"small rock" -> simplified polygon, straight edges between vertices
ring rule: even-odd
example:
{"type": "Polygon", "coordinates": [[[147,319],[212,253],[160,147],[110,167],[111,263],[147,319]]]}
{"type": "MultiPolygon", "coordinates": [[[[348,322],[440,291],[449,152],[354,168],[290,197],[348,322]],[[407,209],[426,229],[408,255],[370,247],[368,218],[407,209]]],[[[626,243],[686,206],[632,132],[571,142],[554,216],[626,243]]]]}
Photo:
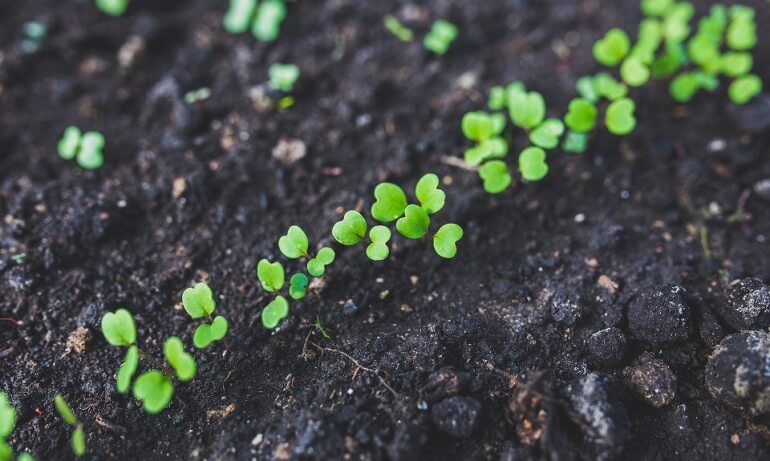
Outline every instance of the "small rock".
{"type": "Polygon", "coordinates": [[[640,359],[640,364],[630,367],[626,367],[623,371],[623,375],[627,385],[649,404],[655,407],[659,408],[669,404],[675,398],[677,381],[675,374],[665,362],[654,358],[650,353],[644,353],[640,359]]]}
{"type": "Polygon", "coordinates": [[[686,290],[679,285],[670,285],[659,289],[648,289],[640,294],[631,302],[628,312],[628,322],[631,333],[637,338],[653,344],[660,345],[686,341],[691,335],[693,330],[690,312],[685,296],[686,290]]]}
{"type": "Polygon", "coordinates": [[[80,326],[68,336],[65,347],[65,353],[68,354],[74,352],[79,354],[85,351],[87,344],[91,337],[91,332],[86,326],[80,326]]]}
{"type": "Polygon", "coordinates": [[[622,363],[625,354],[626,340],[622,331],[615,327],[611,327],[593,333],[589,338],[587,344],[589,362],[596,368],[605,369],[616,367],[622,363]]]}
{"type": "Polygon", "coordinates": [[[755,278],[745,278],[733,281],[727,289],[725,302],[718,305],[719,313],[727,324],[735,330],[753,330],[766,329],[770,324],[770,289],[762,280],[755,278]]]}
{"type": "Polygon", "coordinates": [[[766,200],[770,200],[770,178],[766,178],[757,182],[753,186],[753,190],[757,195],[766,200]]]}
{"type": "Polygon", "coordinates": [[[427,383],[423,386],[422,391],[423,399],[431,404],[460,394],[467,385],[469,381],[469,374],[464,372],[459,372],[451,368],[443,368],[432,373],[429,377],[427,383]]]}
{"type": "Polygon", "coordinates": [[[574,325],[583,315],[583,307],[579,296],[571,297],[563,293],[558,293],[552,297],[550,309],[551,316],[554,321],[570,326],[574,325]]]}
{"type": "Polygon", "coordinates": [[[469,437],[477,424],[479,415],[481,408],[481,404],[475,399],[471,397],[459,396],[455,396],[444,400],[434,405],[431,411],[431,418],[435,426],[440,430],[454,437],[461,438],[469,437]]]}
{"type": "Polygon", "coordinates": [[[747,331],[734,334],[727,337],[718,345],[706,363],[705,378],[707,388],[715,398],[732,407],[740,410],[751,416],[757,416],[770,413],[770,357],[770,335],[762,331],[747,331]]]}
{"type": "Polygon", "coordinates": [[[348,299],[344,304],[342,310],[344,315],[349,317],[354,315],[359,311],[359,307],[352,299],[348,299]]]}
{"type": "Polygon", "coordinates": [[[587,440],[593,444],[600,453],[617,453],[622,449],[629,437],[630,431],[630,423],[626,409],[622,402],[622,397],[619,390],[613,381],[606,375],[598,373],[590,373],[580,378],[568,386],[567,390],[574,412],[572,416],[576,423],[580,425],[587,440]]]}
{"type": "Polygon", "coordinates": [[[725,334],[723,329],[715,315],[707,310],[703,310],[699,324],[699,332],[702,339],[707,345],[713,348],[724,338],[725,334]]]}
{"type": "Polygon", "coordinates": [[[272,149],[272,157],[279,161],[283,166],[287,167],[292,165],[306,156],[306,146],[303,141],[295,139],[280,139],[277,145],[272,149]]]}

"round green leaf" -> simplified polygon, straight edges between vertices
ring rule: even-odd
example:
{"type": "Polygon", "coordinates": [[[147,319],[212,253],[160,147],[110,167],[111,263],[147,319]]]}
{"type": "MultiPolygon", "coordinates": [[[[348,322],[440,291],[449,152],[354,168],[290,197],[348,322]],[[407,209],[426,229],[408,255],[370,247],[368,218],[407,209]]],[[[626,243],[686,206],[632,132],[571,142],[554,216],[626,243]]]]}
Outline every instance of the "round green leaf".
{"type": "Polygon", "coordinates": [[[493,194],[497,194],[502,192],[508,188],[512,181],[507,165],[502,160],[495,160],[485,163],[479,170],[479,175],[483,181],[483,186],[486,192],[493,194]]]}
{"type": "Polygon", "coordinates": [[[541,123],[545,117],[546,109],[544,98],[540,93],[514,89],[508,92],[508,105],[510,117],[515,125],[525,129],[529,129],[533,128],[541,123]]]}
{"type": "Polygon", "coordinates": [[[565,137],[562,148],[567,152],[576,153],[583,153],[586,151],[588,142],[588,134],[573,131],[569,131],[565,137]]]}
{"type": "Polygon", "coordinates": [[[433,240],[434,249],[439,256],[446,259],[453,259],[457,252],[456,244],[463,236],[463,229],[458,225],[453,223],[444,224],[435,234],[433,240]]]}
{"type": "Polygon", "coordinates": [[[261,41],[273,41],[278,37],[281,24],[286,15],[286,6],[282,0],[263,0],[258,4],[256,16],[252,25],[251,31],[255,38],[261,41]]]}
{"type": "Polygon", "coordinates": [[[429,215],[440,211],[444,206],[446,197],[445,192],[438,188],[439,182],[438,176],[432,173],[430,173],[425,175],[416,183],[415,194],[422,207],[429,215]]]}
{"type": "Polygon", "coordinates": [[[128,346],[134,344],[136,340],[136,329],[133,317],[129,311],[121,308],[114,312],[108,312],[102,317],[101,326],[102,331],[106,339],[111,345],[118,346],[128,346]]]}
{"type": "Polygon", "coordinates": [[[332,230],[332,234],[336,241],[343,245],[348,246],[356,245],[364,239],[366,235],[367,225],[365,218],[358,212],[354,210],[347,211],[342,220],[334,224],[332,230]]]}
{"type": "Polygon", "coordinates": [[[389,255],[390,250],[387,244],[390,240],[392,235],[390,229],[381,225],[372,227],[369,235],[371,242],[367,247],[366,252],[368,258],[374,261],[380,261],[386,259],[389,255]]]}
{"type": "Polygon", "coordinates": [[[57,412],[63,421],[72,426],[78,425],[78,420],[74,413],[61,394],[57,394],[55,397],[54,402],[57,412]]]}
{"type": "Polygon", "coordinates": [[[70,443],[72,451],[75,455],[79,457],[85,455],[86,451],[86,446],[85,435],[84,430],[82,426],[77,426],[72,435],[70,443]]]}
{"type": "Polygon", "coordinates": [[[168,363],[171,365],[180,381],[186,382],[194,378],[197,370],[197,365],[194,357],[184,351],[184,347],[182,341],[177,337],[173,336],[168,338],[164,344],[164,355],[168,363]]]}
{"type": "Polygon", "coordinates": [[[632,99],[625,98],[613,102],[608,107],[606,113],[606,125],[610,133],[617,135],[625,135],[633,131],[636,126],[636,119],[634,114],[635,110],[635,104],[632,99]]]}
{"type": "Polygon", "coordinates": [[[642,0],[641,5],[641,9],[644,14],[648,16],[660,16],[666,13],[666,12],[674,2],[676,0],[642,0]]]}
{"type": "Polygon", "coordinates": [[[257,5],[257,0],[231,0],[229,7],[223,19],[223,24],[226,31],[232,34],[239,34],[247,31],[251,25],[257,5]]]}
{"type": "Polygon", "coordinates": [[[67,160],[73,159],[77,154],[81,139],[81,130],[75,126],[68,126],[65,130],[58,144],[58,153],[61,158],[67,160]]]}
{"type": "Polygon", "coordinates": [[[278,296],[263,309],[261,316],[264,327],[270,329],[274,328],[289,314],[289,306],[287,300],[282,296],[278,296]]]}
{"type": "Polygon", "coordinates": [[[598,112],[596,106],[586,99],[576,98],[571,101],[569,105],[568,112],[565,117],[565,122],[572,132],[578,132],[583,133],[591,131],[595,125],[598,112]]]}
{"type": "Polygon", "coordinates": [[[612,67],[617,65],[625,58],[629,51],[631,46],[631,42],[626,32],[618,28],[613,28],[607,32],[605,36],[597,41],[594,45],[593,50],[593,55],[598,62],[604,65],[612,67]]]}
{"type": "Polygon", "coordinates": [[[729,52],[721,55],[719,64],[721,72],[722,72],[729,77],[738,77],[750,72],[753,66],[753,58],[751,54],[746,52],[729,52]]]}
{"type": "Polygon", "coordinates": [[[145,412],[152,414],[158,413],[167,407],[174,393],[174,386],[170,379],[160,371],[156,370],[150,370],[139,376],[134,383],[133,392],[135,398],[143,402],[143,407],[145,412]]]}
{"type": "Polygon", "coordinates": [[[430,219],[426,211],[419,206],[411,204],[406,207],[404,216],[397,221],[396,226],[397,230],[405,237],[412,239],[418,239],[422,237],[426,234],[430,223],[430,219]]]}
{"type": "Polygon", "coordinates": [[[218,341],[223,339],[227,333],[229,329],[229,324],[226,318],[222,316],[216,316],[212,322],[211,327],[211,336],[214,341],[218,341]]]}
{"type": "Polygon", "coordinates": [[[614,101],[623,97],[627,94],[628,90],[626,85],[618,81],[612,76],[606,72],[602,72],[593,77],[594,87],[599,95],[608,99],[614,101]]]}
{"type": "Polygon", "coordinates": [[[519,169],[524,179],[528,181],[538,181],[544,178],[548,172],[548,166],[546,162],[546,154],[544,150],[537,147],[529,147],[521,152],[518,159],[519,165],[519,169]]]}
{"type": "Polygon", "coordinates": [[[763,85],[761,78],[754,74],[750,74],[739,78],[732,82],[728,90],[730,99],[736,104],[742,105],[748,102],[762,91],[763,85]]]}
{"type": "Polygon", "coordinates": [[[325,267],[333,262],[336,255],[333,249],[326,247],[320,249],[315,258],[310,260],[307,265],[308,272],[315,277],[321,277],[325,272],[325,267]]]}
{"type": "Polygon", "coordinates": [[[309,281],[308,277],[302,273],[296,273],[291,277],[290,282],[289,293],[290,297],[296,300],[304,298],[306,296],[307,288],[309,281]]]}
{"type": "Polygon", "coordinates": [[[462,131],[466,138],[475,141],[480,142],[491,137],[494,133],[495,126],[491,117],[486,113],[478,111],[476,112],[469,112],[464,115],[461,122],[462,131]]]}
{"type": "Polygon", "coordinates": [[[281,252],[288,258],[293,259],[297,259],[308,255],[309,242],[306,233],[299,226],[291,225],[286,235],[279,238],[278,245],[281,252]]]}
{"type": "Polygon", "coordinates": [[[402,216],[407,206],[407,200],[405,194],[401,188],[393,183],[379,183],[374,190],[375,201],[371,208],[372,217],[377,220],[383,222],[390,222],[395,220],[402,216]]]}
{"type": "Polygon", "coordinates": [[[123,362],[118,369],[116,380],[116,388],[119,393],[123,394],[127,393],[130,388],[131,381],[138,367],[139,359],[139,351],[137,345],[133,345],[128,348],[123,362]]]}
{"type": "Polygon", "coordinates": [[[212,291],[206,283],[199,282],[192,288],[188,288],[183,291],[182,298],[182,303],[185,310],[192,319],[196,319],[209,316],[216,310],[216,303],[212,291]]]}
{"type": "Polygon", "coordinates": [[[627,84],[633,87],[638,87],[644,85],[649,80],[651,72],[649,68],[637,57],[628,57],[621,66],[620,72],[623,79],[627,84]]]}
{"type": "Polygon", "coordinates": [[[271,86],[276,89],[288,93],[292,91],[294,86],[300,75],[299,67],[293,64],[288,64],[276,63],[271,65],[268,72],[271,86]]]}
{"type": "Polygon", "coordinates": [[[96,0],[96,5],[102,12],[111,16],[122,16],[129,4],[129,0],[96,0]]]}
{"type": "Polygon", "coordinates": [[[279,262],[270,263],[266,258],[259,261],[257,268],[257,275],[264,289],[269,292],[277,292],[283,288],[285,281],[284,269],[281,263],[279,262]]]}
{"type": "Polygon", "coordinates": [[[529,138],[532,143],[538,146],[549,149],[555,148],[559,144],[559,140],[564,131],[564,125],[562,121],[557,119],[547,119],[530,132],[529,138]]]}

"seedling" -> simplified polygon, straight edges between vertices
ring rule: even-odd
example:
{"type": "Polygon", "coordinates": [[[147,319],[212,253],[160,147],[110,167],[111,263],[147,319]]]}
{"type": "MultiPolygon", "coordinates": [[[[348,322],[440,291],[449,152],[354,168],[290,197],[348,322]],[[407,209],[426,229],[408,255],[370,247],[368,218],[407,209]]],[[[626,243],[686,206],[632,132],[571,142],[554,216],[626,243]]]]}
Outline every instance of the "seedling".
{"type": "MultiPolygon", "coordinates": [[[[366,237],[366,233],[368,226],[365,218],[357,211],[351,210],[346,212],[342,220],[334,224],[332,231],[332,235],[337,242],[345,246],[354,246],[364,241],[366,237]]],[[[376,197],[376,188],[375,195],[376,197]]]]}
{"type": "Polygon", "coordinates": [[[290,278],[289,294],[291,298],[296,300],[303,299],[306,295],[307,291],[307,287],[309,284],[309,278],[304,274],[300,273],[296,273],[290,278]]]}
{"type": "Polygon", "coordinates": [[[286,6],[283,0],[243,0],[231,0],[229,8],[223,19],[224,28],[230,33],[235,34],[243,33],[250,29],[254,37],[261,41],[274,41],[278,37],[281,25],[286,15],[286,6]]]}
{"type": "Polygon", "coordinates": [[[511,87],[508,92],[508,106],[511,119],[516,126],[528,130],[536,127],[545,119],[546,111],[545,101],[542,95],[536,92],[528,92],[522,87],[511,87]]]}
{"type": "Polygon", "coordinates": [[[562,147],[565,152],[576,153],[583,153],[587,150],[588,140],[588,134],[572,131],[568,131],[565,137],[562,147]]]}
{"type": "Polygon", "coordinates": [[[226,318],[222,316],[213,317],[212,315],[216,308],[216,303],[212,291],[208,285],[204,283],[197,283],[194,287],[185,289],[182,295],[182,303],[185,310],[190,317],[194,320],[205,317],[210,323],[204,323],[198,326],[195,331],[193,337],[193,343],[196,348],[202,349],[208,347],[212,342],[220,340],[224,338],[228,330],[228,323],[226,318]]]}
{"type": "Polygon", "coordinates": [[[595,105],[586,99],[577,98],[570,101],[568,112],[565,117],[565,123],[573,132],[584,133],[590,132],[595,127],[598,111],[595,105]]]}
{"type": "Polygon", "coordinates": [[[463,236],[463,229],[458,225],[453,223],[449,223],[442,226],[435,234],[433,240],[433,245],[437,254],[443,258],[448,259],[454,258],[457,252],[456,244],[463,236]]]}
{"type": "Polygon", "coordinates": [[[397,18],[391,15],[387,15],[384,19],[384,25],[388,31],[392,33],[395,37],[404,42],[411,42],[414,35],[412,31],[401,23],[397,18]]]}
{"type": "Polygon", "coordinates": [[[70,407],[66,402],[61,394],[56,394],[54,401],[55,407],[62,420],[74,429],[70,442],[71,449],[75,455],[79,457],[84,455],[86,451],[85,433],[84,432],[83,425],[78,419],[70,407]]]}
{"type": "Polygon", "coordinates": [[[619,64],[627,55],[631,47],[630,39],[624,30],[613,28],[607,32],[605,36],[597,41],[594,45],[593,50],[593,54],[596,60],[600,63],[607,66],[613,67],[619,64]]]}
{"type": "Polygon", "coordinates": [[[544,121],[533,130],[530,133],[529,137],[531,142],[537,146],[547,149],[551,149],[558,146],[560,138],[565,131],[564,124],[561,120],[552,118],[544,121]]]}
{"type": "Polygon", "coordinates": [[[642,0],[641,4],[641,8],[643,13],[648,16],[660,16],[666,13],[666,12],[676,0],[642,0]]]}
{"type": "Polygon", "coordinates": [[[546,160],[546,153],[543,149],[536,147],[529,147],[521,152],[518,159],[519,169],[524,179],[531,182],[542,180],[547,174],[549,169],[546,160]]]}
{"type": "Polygon", "coordinates": [[[479,170],[479,175],[483,182],[483,187],[485,191],[491,194],[497,194],[502,192],[508,188],[512,182],[512,178],[504,161],[498,160],[494,160],[484,164],[479,170]]]}
{"type": "Polygon", "coordinates": [[[620,67],[620,72],[624,82],[633,87],[640,87],[649,81],[651,75],[651,71],[641,58],[633,56],[626,59],[620,67]]]}
{"type": "Polygon", "coordinates": [[[278,242],[279,249],[283,255],[290,259],[308,258],[307,269],[309,274],[315,277],[322,276],[325,271],[325,267],[330,264],[335,260],[336,255],[333,249],[326,247],[320,248],[314,258],[309,252],[309,241],[305,232],[299,226],[293,225],[289,229],[286,235],[282,236],[278,242]]]}
{"type": "Polygon", "coordinates": [[[129,0],[96,0],[95,2],[98,9],[102,11],[102,12],[111,16],[122,16],[128,7],[129,3],[129,0]]]}
{"type": "Polygon", "coordinates": [[[736,104],[740,105],[745,104],[762,91],[763,85],[761,78],[754,74],[750,74],[739,78],[732,82],[728,91],[730,99],[736,104]]]}
{"type": "Polygon", "coordinates": [[[14,458],[13,450],[7,441],[15,426],[17,418],[16,410],[10,403],[7,394],[0,392],[0,461],[10,461],[15,459],[18,461],[34,461],[33,457],[28,452],[21,453],[14,458]]]}
{"type": "Polygon", "coordinates": [[[299,77],[300,73],[298,66],[291,64],[274,63],[270,66],[269,73],[270,85],[276,89],[289,94],[293,89],[295,84],[299,77]]]}
{"type": "Polygon", "coordinates": [[[490,158],[497,158],[507,156],[508,148],[508,144],[501,134],[505,128],[505,117],[501,114],[489,114],[482,112],[469,112],[464,115],[462,121],[462,130],[464,135],[469,139],[477,142],[477,145],[465,151],[465,162],[471,165],[478,165],[490,158]]]}
{"type": "Polygon", "coordinates": [[[748,50],[753,48],[757,42],[756,26],[754,18],[754,9],[736,5],[730,9],[731,20],[727,30],[726,40],[730,48],[734,50],[748,50]]]}
{"type": "Polygon", "coordinates": [[[103,155],[102,150],[105,143],[105,138],[101,133],[94,131],[90,131],[83,134],[77,126],[70,126],[65,130],[61,139],[58,144],[58,151],[59,155],[62,159],[69,160],[76,159],[78,165],[85,169],[92,170],[100,168],[103,164],[103,155]]]}
{"type": "Polygon", "coordinates": [[[150,370],[140,375],[134,383],[133,390],[133,394],[136,399],[142,401],[144,411],[150,414],[155,414],[160,412],[167,407],[174,393],[174,386],[170,378],[162,372],[158,370],[150,370]]]}
{"type": "Polygon", "coordinates": [[[367,257],[373,261],[381,261],[388,258],[390,250],[387,244],[390,240],[392,236],[391,230],[387,226],[377,225],[370,230],[369,237],[371,243],[367,246],[366,251],[367,257]]]}
{"type": "Polygon", "coordinates": [[[289,306],[287,301],[284,297],[279,295],[263,309],[261,317],[264,326],[268,329],[273,329],[289,314],[289,306]]]}
{"type": "Polygon", "coordinates": [[[424,47],[435,54],[442,55],[447,52],[451,44],[456,38],[458,34],[458,28],[452,23],[442,19],[439,19],[434,22],[431,29],[424,39],[423,43],[424,47]]]}
{"type": "Polygon", "coordinates": [[[197,365],[194,357],[184,351],[184,347],[182,342],[178,337],[172,336],[165,341],[164,348],[164,355],[168,363],[171,365],[180,381],[185,382],[189,381],[195,377],[197,369],[197,365]]]}
{"type": "Polygon", "coordinates": [[[623,98],[613,102],[608,106],[605,119],[606,126],[611,133],[619,136],[628,134],[633,131],[636,126],[636,119],[634,114],[636,106],[633,100],[627,98],[623,98]]]}

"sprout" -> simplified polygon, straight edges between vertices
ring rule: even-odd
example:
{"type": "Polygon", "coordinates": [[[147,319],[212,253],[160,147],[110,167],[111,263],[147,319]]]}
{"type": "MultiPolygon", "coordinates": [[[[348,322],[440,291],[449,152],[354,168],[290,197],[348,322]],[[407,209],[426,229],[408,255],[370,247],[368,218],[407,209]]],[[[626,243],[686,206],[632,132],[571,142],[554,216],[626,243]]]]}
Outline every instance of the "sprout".
{"type": "Polygon", "coordinates": [[[319,250],[315,258],[310,259],[307,264],[307,269],[310,274],[315,277],[321,277],[325,272],[325,267],[330,264],[335,260],[336,254],[332,248],[324,247],[319,250]]]}
{"type": "Polygon", "coordinates": [[[163,350],[167,362],[171,365],[180,381],[185,382],[189,381],[195,377],[197,369],[197,365],[193,356],[184,351],[184,347],[182,342],[178,337],[172,336],[166,340],[163,350]]]}
{"type": "Polygon", "coordinates": [[[749,73],[753,67],[753,58],[751,54],[746,52],[726,52],[719,59],[719,67],[721,72],[727,76],[735,78],[749,73]]]}
{"type": "Polygon", "coordinates": [[[370,230],[369,237],[371,242],[366,249],[366,253],[368,258],[373,261],[381,261],[387,258],[389,255],[390,250],[387,244],[390,240],[392,235],[389,228],[381,225],[377,225],[370,230]]]}
{"type": "Polygon", "coordinates": [[[510,117],[515,125],[525,129],[530,129],[535,127],[541,123],[545,118],[546,110],[544,98],[540,93],[534,92],[527,92],[523,88],[515,87],[508,90],[508,105],[510,117]]]}
{"type": "Polygon", "coordinates": [[[307,287],[309,284],[309,279],[305,274],[301,273],[296,273],[290,278],[289,294],[291,298],[297,300],[301,299],[305,297],[307,292],[307,287]]]}
{"type": "Polygon", "coordinates": [[[443,19],[439,19],[434,22],[431,29],[424,39],[423,46],[428,50],[436,54],[441,55],[445,54],[448,50],[451,44],[456,38],[458,34],[458,28],[453,24],[443,19]]]}
{"type": "Polygon", "coordinates": [[[278,37],[281,25],[286,15],[286,7],[283,0],[263,0],[259,3],[255,0],[230,0],[230,5],[223,19],[223,25],[226,31],[233,34],[242,33],[250,29],[255,38],[261,41],[273,41],[278,37]]]}
{"type": "Polygon", "coordinates": [[[299,77],[300,73],[298,66],[291,64],[273,63],[269,69],[269,73],[270,85],[276,89],[288,93],[292,91],[295,84],[299,77]]]}
{"type": "Polygon", "coordinates": [[[593,55],[598,62],[604,65],[612,67],[617,65],[625,58],[629,51],[631,46],[629,38],[625,31],[617,28],[613,28],[607,32],[605,36],[597,41],[594,45],[593,50],[593,55]]]}
{"type": "Polygon", "coordinates": [[[489,114],[482,112],[469,112],[464,115],[462,121],[462,130],[466,138],[477,142],[478,144],[466,151],[464,157],[466,162],[471,165],[477,165],[489,158],[504,157],[508,151],[508,144],[501,135],[505,127],[505,117],[501,114],[489,114]]]}
{"type": "Polygon", "coordinates": [[[54,405],[59,415],[64,422],[74,428],[74,430],[70,442],[71,448],[74,454],[79,457],[84,455],[86,451],[85,433],[84,432],[82,422],[81,424],[76,416],[61,394],[56,394],[54,401],[54,405]]]}
{"type": "Polygon", "coordinates": [[[427,212],[421,207],[417,205],[411,204],[404,209],[404,216],[399,219],[396,224],[396,227],[400,234],[409,239],[420,239],[426,234],[430,224],[430,219],[427,212]]]}
{"type": "Polygon", "coordinates": [[[650,69],[640,58],[632,56],[624,61],[620,68],[620,72],[624,82],[633,87],[638,87],[644,85],[649,80],[651,73],[650,69]]]}
{"type": "Polygon", "coordinates": [[[185,310],[192,319],[207,318],[210,323],[204,323],[198,326],[195,331],[193,337],[193,343],[196,348],[202,349],[208,347],[212,342],[222,340],[227,332],[229,327],[227,319],[223,316],[211,317],[216,308],[216,303],[211,289],[206,283],[197,283],[194,287],[185,289],[182,295],[182,303],[185,310]]]}
{"type": "Polygon", "coordinates": [[[133,394],[135,398],[143,402],[143,408],[145,412],[152,414],[158,413],[167,407],[174,393],[174,388],[173,384],[169,378],[159,370],[151,370],[144,373],[137,378],[133,387],[133,394]]]}
{"type": "Polygon", "coordinates": [[[58,153],[61,158],[67,160],[75,159],[80,166],[85,169],[92,170],[100,168],[103,164],[103,155],[102,150],[105,143],[105,138],[101,133],[94,131],[90,131],[83,134],[77,126],[69,126],[65,130],[63,135],[58,144],[58,153]]]}
{"type": "Polygon", "coordinates": [[[565,122],[572,132],[584,133],[589,132],[595,127],[598,111],[595,105],[586,99],[577,98],[570,101],[568,112],[565,116],[565,122]]]}
{"type": "Polygon", "coordinates": [[[130,388],[131,381],[138,367],[139,359],[139,351],[138,346],[134,345],[128,347],[124,360],[120,366],[116,378],[116,389],[119,393],[123,394],[127,393],[130,388]]]}
{"type": "Polygon", "coordinates": [[[494,160],[484,164],[479,170],[479,175],[483,181],[483,187],[485,191],[491,194],[497,194],[502,192],[508,188],[512,181],[512,179],[507,167],[506,163],[500,160],[494,160]]]}
{"type": "Polygon", "coordinates": [[[268,329],[273,329],[289,314],[289,306],[287,301],[284,297],[279,295],[263,309],[261,316],[264,327],[268,329]]]}
{"type": "Polygon", "coordinates": [[[342,220],[333,225],[332,234],[336,241],[345,246],[352,246],[361,242],[365,239],[367,228],[367,224],[365,218],[357,211],[351,210],[346,212],[342,220]]]}
{"type": "Polygon", "coordinates": [[[674,100],[678,102],[688,102],[692,99],[699,89],[704,89],[713,91],[718,85],[718,81],[715,76],[702,72],[685,72],[676,77],[671,83],[670,88],[670,92],[674,100]]]}
{"type": "Polygon", "coordinates": [[[532,143],[542,148],[551,149],[558,146],[560,137],[562,136],[565,130],[563,122],[558,119],[547,119],[530,132],[529,138],[532,143]]]}
{"type": "Polygon", "coordinates": [[[396,184],[384,182],[377,185],[374,191],[375,201],[371,208],[371,214],[373,218],[381,222],[387,223],[395,220],[402,216],[407,206],[407,201],[406,196],[402,189],[396,184]]]}
{"type": "Polygon", "coordinates": [[[582,133],[573,131],[569,131],[565,137],[562,147],[566,152],[577,153],[583,153],[586,151],[588,142],[588,136],[586,133],[582,133]]]}
{"type": "Polygon", "coordinates": [[[656,57],[651,66],[651,72],[653,77],[658,78],[666,78],[671,76],[687,62],[687,55],[684,46],[678,42],[667,42],[664,48],[664,52],[661,56],[656,57]]]}
{"type": "Polygon", "coordinates": [[[641,8],[643,13],[648,16],[660,16],[666,13],[666,12],[673,4],[676,0],[642,0],[641,4],[641,8]]]}
{"type": "Polygon", "coordinates": [[[444,207],[446,196],[445,192],[438,188],[439,183],[439,179],[437,175],[430,173],[421,177],[415,187],[415,195],[421,206],[429,216],[438,212],[444,207]]]}
{"type": "Polygon", "coordinates": [[[194,333],[193,342],[196,348],[202,349],[208,347],[213,342],[221,340],[225,337],[229,327],[227,319],[222,316],[216,316],[211,322],[211,324],[202,324],[197,327],[194,333]]]}
{"type": "Polygon", "coordinates": [[[129,0],[96,0],[95,2],[98,9],[104,13],[113,16],[122,16],[126,10],[129,4],[129,0]]]}
{"type": "Polygon", "coordinates": [[[433,238],[434,251],[441,257],[446,259],[450,259],[454,258],[457,252],[456,244],[463,236],[463,229],[458,225],[453,223],[449,223],[443,225],[436,233],[433,238]]]}
{"type": "Polygon", "coordinates": [[[247,31],[251,25],[257,5],[257,0],[231,0],[229,7],[223,18],[223,25],[226,31],[232,34],[239,34],[247,31]]]}
{"type": "Polygon", "coordinates": [[[739,78],[732,82],[728,90],[730,99],[736,104],[742,105],[748,102],[762,91],[763,85],[761,78],[754,74],[750,74],[739,78]]]}
{"type": "Polygon", "coordinates": [[[636,105],[632,99],[624,98],[613,102],[607,108],[605,120],[606,125],[610,133],[617,135],[625,135],[631,133],[636,126],[636,119],[634,115],[636,105]]]}
{"type": "Polygon", "coordinates": [[[732,17],[728,28],[726,37],[728,46],[734,50],[748,50],[754,47],[757,42],[756,26],[754,18],[754,9],[737,5],[731,8],[730,13],[732,17]]]}
{"type": "Polygon", "coordinates": [[[491,110],[495,110],[495,111],[504,109],[506,106],[506,99],[507,97],[505,88],[501,86],[495,86],[490,89],[488,101],[488,106],[491,110]]]}
{"type": "Polygon", "coordinates": [[[391,15],[387,15],[384,19],[384,24],[387,30],[392,33],[395,37],[404,42],[411,42],[413,39],[413,32],[408,28],[401,23],[398,19],[391,15]]]}
{"type": "Polygon", "coordinates": [[[5,461],[9,461],[15,459],[18,461],[33,461],[32,455],[23,452],[14,459],[13,449],[6,440],[10,435],[14,428],[17,420],[17,414],[15,408],[10,404],[8,396],[4,392],[0,392],[0,460],[5,461]]]}
{"type": "Polygon", "coordinates": [[[530,147],[525,149],[520,153],[518,158],[519,168],[523,178],[528,181],[538,181],[544,178],[548,172],[548,166],[546,162],[546,153],[543,149],[536,147],[530,147]]]}
{"type": "Polygon", "coordinates": [[[289,229],[286,235],[279,238],[278,245],[280,250],[287,258],[294,259],[298,259],[304,256],[308,256],[309,239],[303,230],[299,226],[293,225],[289,229]]]}
{"type": "Polygon", "coordinates": [[[627,86],[618,81],[608,73],[603,72],[594,76],[592,80],[596,94],[611,101],[614,101],[619,99],[625,97],[628,91],[627,86]]]}
{"type": "Polygon", "coordinates": [[[690,33],[689,22],[695,12],[692,4],[688,2],[679,2],[672,5],[666,12],[663,22],[663,33],[668,43],[682,43],[690,33]]]}
{"type": "Polygon", "coordinates": [[[136,341],[136,329],[133,317],[129,311],[121,308],[113,313],[109,312],[104,315],[101,322],[101,328],[106,340],[113,346],[128,346],[133,345],[136,341]]]}
{"type": "Polygon", "coordinates": [[[280,291],[284,287],[285,279],[284,268],[280,262],[276,262],[272,263],[265,259],[259,261],[257,268],[257,276],[265,290],[272,293],[280,291]]]}

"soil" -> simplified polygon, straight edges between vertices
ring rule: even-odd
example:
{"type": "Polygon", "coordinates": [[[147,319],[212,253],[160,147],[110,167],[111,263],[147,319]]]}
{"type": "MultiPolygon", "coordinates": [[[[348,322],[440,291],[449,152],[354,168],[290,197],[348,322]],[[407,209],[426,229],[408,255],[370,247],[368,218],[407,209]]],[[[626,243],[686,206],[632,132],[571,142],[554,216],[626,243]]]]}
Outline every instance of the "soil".
{"type": "MultiPolygon", "coordinates": [[[[767,96],[744,108],[730,107],[723,91],[699,96],[687,108],[673,103],[663,82],[637,89],[639,128],[626,139],[597,134],[585,156],[552,152],[548,179],[491,197],[482,191],[477,175],[446,162],[469,146],[458,128],[463,113],[484,108],[487,89],[516,79],[545,94],[552,114],[561,115],[574,94],[575,78],[598,70],[591,57],[591,43],[611,26],[633,29],[640,18],[636,1],[434,0],[415,5],[400,1],[304,0],[292,4],[278,40],[270,45],[222,31],[223,1],[135,0],[121,19],[101,15],[90,2],[0,1],[0,239],[0,387],[18,408],[19,422],[9,442],[41,459],[71,459],[68,428],[54,415],[53,396],[62,392],[86,425],[88,459],[341,459],[382,460],[657,459],[746,460],[770,458],[767,421],[715,399],[704,384],[705,364],[715,345],[733,329],[719,315],[728,281],[747,276],[770,282],[770,208],[759,182],[770,178],[767,96]],[[371,265],[360,250],[342,251],[325,279],[275,332],[264,330],[258,315],[268,299],[255,278],[257,260],[277,256],[277,238],[292,224],[302,225],[315,243],[331,244],[330,229],[344,209],[369,207],[373,185],[385,179],[410,187],[428,170],[438,173],[447,185],[448,211],[442,218],[462,224],[466,232],[455,261],[440,261],[427,243],[398,240],[389,261],[371,265]],[[97,327],[103,313],[124,306],[136,314],[141,347],[160,356],[163,339],[178,334],[189,345],[194,326],[179,308],[182,289],[206,279],[218,296],[218,311],[230,319],[229,341],[197,354],[199,377],[177,389],[169,408],[158,416],[145,415],[135,399],[115,393],[114,376],[123,352],[107,344],[97,327]],[[284,112],[256,110],[251,96],[273,62],[295,62],[301,69],[294,107],[284,112]],[[107,140],[104,168],[88,173],[55,155],[58,137],[69,124],[103,132],[107,140]],[[399,14],[421,38],[435,18],[449,18],[462,31],[446,56],[431,56],[419,42],[399,43],[381,25],[385,14],[399,14]],[[22,25],[31,19],[48,25],[48,36],[36,53],[21,51],[22,25]],[[273,158],[272,150],[282,139],[303,141],[308,155],[289,167],[273,158]],[[181,96],[204,86],[211,89],[210,99],[187,105],[181,96]],[[314,325],[318,315],[332,339],[325,339],[314,325]],[[660,378],[662,391],[647,381],[660,378]]],[[[754,71],[770,82],[770,3],[756,0],[760,37],[754,71]]],[[[526,143],[520,132],[513,142],[518,150],[526,143]]]]}

